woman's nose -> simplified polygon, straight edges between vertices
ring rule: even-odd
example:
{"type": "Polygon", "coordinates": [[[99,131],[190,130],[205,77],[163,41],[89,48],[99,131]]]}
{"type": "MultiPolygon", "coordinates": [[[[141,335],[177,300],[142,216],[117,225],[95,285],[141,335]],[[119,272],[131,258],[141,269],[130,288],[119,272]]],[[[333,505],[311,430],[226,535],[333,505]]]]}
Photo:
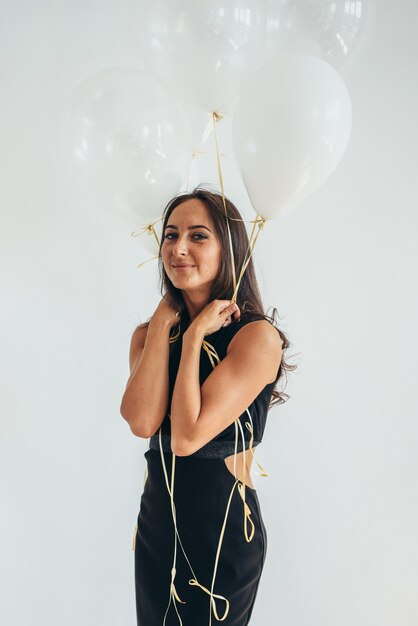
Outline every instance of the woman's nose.
{"type": "Polygon", "coordinates": [[[173,248],[175,253],[178,254],[182,253],[187,254],[187,244],[185,240],[179,237],[178,237],[174,243],[173,248]]]}

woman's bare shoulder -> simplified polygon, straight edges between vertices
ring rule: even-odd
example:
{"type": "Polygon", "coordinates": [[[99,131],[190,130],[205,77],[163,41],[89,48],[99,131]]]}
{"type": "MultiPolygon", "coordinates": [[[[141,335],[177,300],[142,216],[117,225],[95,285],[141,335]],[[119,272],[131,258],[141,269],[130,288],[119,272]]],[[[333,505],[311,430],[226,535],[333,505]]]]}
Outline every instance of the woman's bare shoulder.
{"type": "Polygon", "coordinates": [[[227,350],[227,354],[236,349],[239,352],[246,353],[248,349],[257,351],[262,353],[265,360],[270,364],[271,370],[271,377],[268,381],[268,384],[273,383],[277,378],[277,372],[282,359],[282,347],[283,343],[277,328],[266,319],[254,320],[243,325],[236,331],[229,344],[227,350]]]}
{"type": "Polygon", "coordinates": [[[272,347],[282,347],[282,340],[276,327],[266,319],[259,319],[246,322],[238,328],[232,337],[228,347],[228,351],[235,345],[243,343],[243,344],[255,342],[269,342],[272,347]]]}

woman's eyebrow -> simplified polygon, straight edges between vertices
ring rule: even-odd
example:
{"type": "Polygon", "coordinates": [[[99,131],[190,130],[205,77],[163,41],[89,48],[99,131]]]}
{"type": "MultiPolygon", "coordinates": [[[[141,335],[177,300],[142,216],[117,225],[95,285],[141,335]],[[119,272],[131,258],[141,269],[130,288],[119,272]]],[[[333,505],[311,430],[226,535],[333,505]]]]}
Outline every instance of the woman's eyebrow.
{"type": "MultiPolygon", "coordinates": [[[[203,225],[192,225],[194,226],[189,226],[187,227],[188,229],[189,230],[197,228],[203,228],[211,232],[211,231],[207,226],[203,225]]],[[[172,228],[178,230],[178,227],[174,225],[170,224],[165,227],[166,228],[172,228]]]]}

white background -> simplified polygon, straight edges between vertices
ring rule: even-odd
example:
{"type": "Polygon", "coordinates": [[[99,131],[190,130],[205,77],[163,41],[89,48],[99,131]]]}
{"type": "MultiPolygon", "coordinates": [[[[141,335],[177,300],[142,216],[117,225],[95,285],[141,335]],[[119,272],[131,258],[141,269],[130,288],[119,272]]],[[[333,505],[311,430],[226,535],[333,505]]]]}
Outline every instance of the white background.
{"type": "MultiPolygon", "coordinates": [[[[416,353],[417,349],[417,130],[418,90],[416,77],[418,8],[413,0],[379,1],[375,35],[361,60],[345,78],[353,103],[353,132],[345,157],[329,182],[282,219],[268,222],[256,245],[255,262],[266,308],[276,305],[299,366],[286,388],[292,399],[270,412],[264,439],[255,456],[270,473],[269,479],[253,474],[268,534],[268,554],[251,623],[255,626],[409,626],[417,624],[418,546],[416,353]]],[[[152,260],[139,270],[135,266],[146,258],[130,232],[137,227],[104,208],[67,170],[60,155],[59,119],[68,96],[81,79],[107,66],[142,66],[131,26],[129,2],[3,0],[0,8],[1,308],[1,445],[0,622],[6,626],[134,626],[135,620],[132,538],[144,479],[146,441],[133,436],[118,410],[127,379],[129,340],[135,326],[150,316],[159,300],[157,266],[152,260]]],[[[225,191],[249,219],[253,217],[244,189],[229,167],[225,191]]]]}

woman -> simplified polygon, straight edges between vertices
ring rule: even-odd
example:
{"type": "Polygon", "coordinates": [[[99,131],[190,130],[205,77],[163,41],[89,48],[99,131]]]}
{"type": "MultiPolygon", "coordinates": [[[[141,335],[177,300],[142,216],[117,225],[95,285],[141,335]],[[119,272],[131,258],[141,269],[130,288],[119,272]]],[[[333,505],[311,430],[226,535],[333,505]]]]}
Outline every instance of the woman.
{"type": "Polygon", "coordinates": [[[130,351],[130,375],[121,404],[121,413],[136,436],[151,439],[146,453],[147,477],[141,499],[134,544],[137,626],[203,626],[216,620],[231,626],[246,626],[249,622],[266,556],[267,536],[256,491],[249,477],[253,447],[261,443],[271,398],[284,402],[283,396],[274,389],[284,370],[289,368],[282,355],[289,344],[285,335],[269,321],[264,313],[251,259],[241,279],[235,302],[230,303],[234,287],[233,263],[236,277],[245,263],[249,242],[245,226],[236,207],[221,195],[197,188],[191,193],[177,196],[165,207],[159,258],[163,297],[151,318],[133,332],[130,351]]]}

